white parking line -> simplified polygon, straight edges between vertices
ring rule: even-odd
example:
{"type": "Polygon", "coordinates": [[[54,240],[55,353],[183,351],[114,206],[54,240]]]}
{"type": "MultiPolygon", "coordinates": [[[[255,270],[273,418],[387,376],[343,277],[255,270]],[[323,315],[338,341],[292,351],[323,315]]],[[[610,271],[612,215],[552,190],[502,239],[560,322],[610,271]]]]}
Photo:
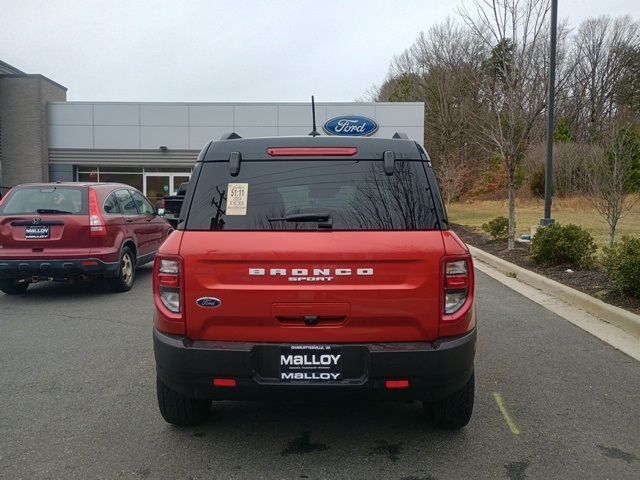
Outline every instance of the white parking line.
{"type": "Polygon", "coordinates": [[[609,323],[604,319],[596,317],[581,309],[526,284],[514,278],[509,277],[492,267],[474,258],[474,264],[477,269],[552,312],[633,358],[640,361],[640,338],[633,335],[609,323]]]}

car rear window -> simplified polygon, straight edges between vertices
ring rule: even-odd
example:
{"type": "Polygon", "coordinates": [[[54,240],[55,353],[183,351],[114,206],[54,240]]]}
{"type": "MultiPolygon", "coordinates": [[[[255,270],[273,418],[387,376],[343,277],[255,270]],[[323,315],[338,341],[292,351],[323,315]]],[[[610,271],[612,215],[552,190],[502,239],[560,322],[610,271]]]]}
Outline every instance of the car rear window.
{"type": "Polygon", "coordinates": [[[315,230],[322,229],[343,230],[432,230],[440,228],[425,165],[420,161],[397,161],[394,175],[384,174],[382,160],[267,160],[262,161],[243,161],[238,176],[231,176],[229,162],[206,162],[202,164],[187,219],[186,230],[315,230]],[[304,222],[306,214],[327,215],[304,222]],[[286,221],[296,216],[296,221],[286,221]]]}
{"type": "Polygon", "coordinates": [[[77,215],[88,214],[87,199],[86,188],[60,187],[55,187],[21,187],[14,190],[10,197],[6,198],[0,209],[0,214],[7,215],[17,215],[24,214],[28,215],[45,214],[68,214],[77,215]]]}

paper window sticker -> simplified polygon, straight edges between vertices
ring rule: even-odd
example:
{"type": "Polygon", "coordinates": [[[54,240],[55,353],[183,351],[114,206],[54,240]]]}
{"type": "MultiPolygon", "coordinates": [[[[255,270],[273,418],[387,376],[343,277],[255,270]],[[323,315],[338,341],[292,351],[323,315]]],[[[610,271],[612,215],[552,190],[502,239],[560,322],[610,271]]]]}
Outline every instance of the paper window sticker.
{"type": "Polygon", "coordinates": [[[248,192],[249,183],[229,183],[228,186],[227,192],[226,215],[241,215],[243,216],[247,214],[248,192]]]}

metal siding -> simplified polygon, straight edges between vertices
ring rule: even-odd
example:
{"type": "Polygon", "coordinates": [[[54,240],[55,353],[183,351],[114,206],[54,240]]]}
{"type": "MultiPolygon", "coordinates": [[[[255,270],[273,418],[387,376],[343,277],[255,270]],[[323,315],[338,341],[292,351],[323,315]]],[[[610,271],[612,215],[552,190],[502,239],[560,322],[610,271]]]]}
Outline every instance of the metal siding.
{"type": "Polygon", "coordinates": [[[100,149],[109,148],[129,149],[134,148],[140,148],[140,126],[118,126],[96,125],[94,128],[94,148],[100,149]]]}
{"type": "Polygon", "coordinates": [[[236,105],[234,108],[234,127],[264,127],[271,126],[275,127],[278,123],[277,118],[277,105],[270,105],[248,104],[246,105],[236,105]]]}
{"type": "Polygon", "coordinates": [[[48,131],[49,133],[49,148],[94,148],[93,139],[93,126],[89,125],[49,125],[48,131]]]}
{"type": "Polygon", "coordinates": [[[140,106],[137,104],[94,104],[94,125],[115,126],[140,126],[140,106]]]}
{"type": "Polygon", "coordinates": [[[148,104],[140,104],[140,124],[144,126],[187,126],[189,122],[188,107],[186,104],[182,105],[148,104]]]}
{"type": "Polygon", "coordinates": [[[213,139],[215,140],[220,139],[223,134],[231,132],[233,128],[229,126],[191,126],[189,129],[189,137],[190,149],[200,149],[208,142],[213,139]]]}
{"type": "MultiPolygon", "coordinates": [[[[156,151],[162,144],[173,150],[197,150],[211,139],[219,139],[223,133],[235,131],[244,137],[300,135],[307,135],[311,130],[311,106],[306,103],[252,103],[232,104],[228,103],[192,104],[81,102],[54,102],[49,105],[49,122],[50,147],[54,149],[138,149],[156,151]]],[[[330,118],[343,114],[364,115],[375,119],[380,127],[375,137],[388,137],[397,131],[403,131],[412,139],[422,142],[424,131],[424,103],[317,103],[316,108],[317,130],[322,133],[322,125],[330,118]]]]}
{"type": "MultiPolygon", "coordinates": [[[[309,133],[311,131],[312,121],[312,111],[310,105],[278,105],[278,127],[300,127],[308,124],[309,133]]],[[[319,127],[327,121],[327,107],[316,104],[316,122],[319,127]]],[[[281,132],[279,135],[283,135],[281,132]]]]}
{"type": "Polygon", "coordinates": [[[174,126],[142,126],[140,129],[140,147],[143,149],[157,149],[161,146],[166,146],[170,149],[189,149],[189,136],[188,127],[174,126]]]}
{"type": "Polygon", "coordinates": [[[48,125],[93,125],[93,104],[76,104],[69,102],[67,103],[53,103],[48,105],[48,125]]]}
{"type": "Polygon", "coordinates": [[[424,111],[409,105],[377,105],[375,108],[375,120],[381,125],[388,127],[400,126],[403,127],[414,127],[423,125],[424,121],[424,111]]]}
{"type": "Polygon", "coordinates": [[[234,109],[233,105],[189,105],[189,125],[193,127],[196,126],[218,126],[227,128],[233,125],[234,119],[234,109]]]}
{"type": "Polygon", "coordinates": [[[327,108],[327,118],[329,119],[337,116],[346,115],[359,115],[369,117],[375,119],[375,106],[370,104],[361,104],[356,103],[352,104],[328,105],[327,108]]]}

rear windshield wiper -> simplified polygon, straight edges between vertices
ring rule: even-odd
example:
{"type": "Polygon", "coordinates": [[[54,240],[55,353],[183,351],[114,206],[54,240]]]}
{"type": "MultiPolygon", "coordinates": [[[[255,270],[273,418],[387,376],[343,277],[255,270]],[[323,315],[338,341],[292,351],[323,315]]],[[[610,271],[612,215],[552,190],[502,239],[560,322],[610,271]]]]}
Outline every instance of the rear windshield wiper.
{"type": "Polygon", "coordinates": [[[318,222],[318,229],[332,229],[332,219],[330,214],[326,213],[300,213],[298,214],[293,214],[287,215],[283,217],[276,217],[268,218],[269,222],[281,221],[290,222],[318,222]]]}
{"type": "Polygon", "coordinates": [[[330,214],[326,213],[302,213],[296,214],[287,215],[283,217],[276,217],[268,218],[268,221],[272,222],[275,221],[298,222],[328,222],[331,218],[330,214]]]}
{"type": "Polygon", "coordinates": [[[55,209],[38,209],[35,211],[39,214],[72,214],[73,212],[55,209]]]}

